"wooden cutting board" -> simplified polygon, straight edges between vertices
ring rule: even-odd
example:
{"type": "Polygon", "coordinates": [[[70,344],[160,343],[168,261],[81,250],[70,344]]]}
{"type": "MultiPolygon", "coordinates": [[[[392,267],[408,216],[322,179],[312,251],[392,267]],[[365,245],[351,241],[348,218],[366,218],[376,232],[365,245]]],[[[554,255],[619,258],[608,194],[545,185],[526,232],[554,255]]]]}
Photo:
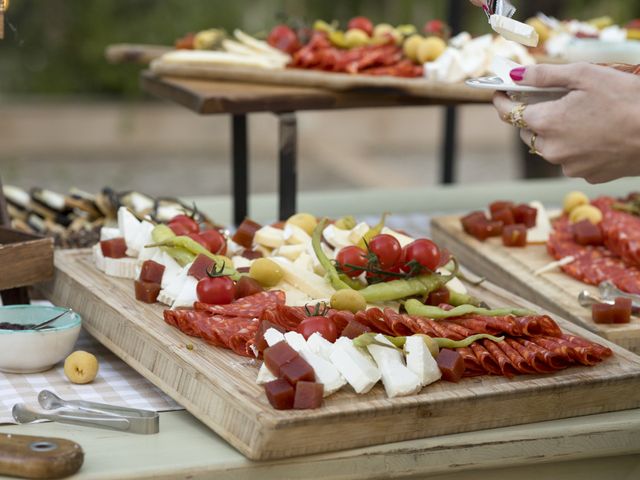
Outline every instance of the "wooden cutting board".
{"type": "MultiPolygon", "coordinates": [[[[549,376],[520,376],[512,380],[488,376],[465,379],[458,384],[439,382],[426,388],[418,395],[388,400],[380,384],[366,395],[357,395],[346,389],[326,399],[322,408],[309,411],[276,411],[269,406],[262,388],[255,383],[259,363],[185,335],[162,321],[163,306],[146,304],[135,301],[132,281],[107,277],[95,268],[88,250],[56,251],[56,271],[54,281],[45,285],[44,292],[53,303],[71,307],[82,315],[84,327],[102,343],[185,407],[190,412],[250,459],[274,459],[490,428],[634,408],[640,406],[640,358],[617,346],[608,344],[614,351],[613,357],[594,367],[575,367],[549,376]]],[[[494,305],[516,305],[532,308],[530,304],[490,284],[473,291],[494,305]]],[[[564,330],[607,345],[603,340],[577,326],[562,320],[557,320],[564,330]]]]}
{"type": "Polygon", "coordinates": [[[431,225],[431,233],[436,242],[452,251],[462,264],[496,284],[508,289],[512,292],[581,326],[603,337],[636,353],[640,353],[640,318],[633,316],[630,324],[610,325],[595,324],[591,318],[591,310],[581,307],[576,299],[582,290],[588,290],[597,295],[597,288],[583,283],[565,274],[559,269],[537,276],[533,275],[535,271],[555,260],[547,253],[545,245],[529,245],[525,248],[508,248],[503,246],[500,238],[492,238],[482,243],[462,230],[459,216],[447,216],[433,219],[431,225]]]}
{"type": "Polygon", "coordinates": [[[388,76],[374,76],[316,71],[299,69],[270,70],[257,68],[230,66],[201,66],[179,65],[165,62],[159,58],[151,62],[151,71],[158,76],[165,76],[241,82],[287,86],[313,87],[345,92],[362,93],[401,94],[454,103],[485,103],[491,100],[493,92],[470,87],[461,82],[449,84],[421,78],[403,78],[388,76]]]}

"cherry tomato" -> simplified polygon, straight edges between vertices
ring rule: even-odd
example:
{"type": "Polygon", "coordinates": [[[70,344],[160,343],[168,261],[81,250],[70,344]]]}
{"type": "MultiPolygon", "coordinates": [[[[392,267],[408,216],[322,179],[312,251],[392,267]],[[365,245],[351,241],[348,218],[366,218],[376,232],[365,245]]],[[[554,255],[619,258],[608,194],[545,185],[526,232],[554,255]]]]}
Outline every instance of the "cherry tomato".
{"type": "Polygon", "coordinates": [[[169,223],[168,225],[175,235],[180,236],[186,236],[192,233],[195,233],[182,223],[169,223]]]}
{"type": "Polygon", "coordinates": [[[299,324],[296,330],[307,339],[314,333],[318,333],[326,340],[332,343],[336,341],[338,333],[336,326],[329,318],[322,316],[312,316],[305,319],[299,324]]]}
{"type": "Polygon", "coordinates": [[[218,231],[213,229],[211,230],[207,230],[199,234],[206,244],[206,246],[210,252],[221,255],[225,255],[227,246],[225,237],[218,231]]]}
{"type": "Polygon", "coordinates": [[[204,303],[218,305],[229,304],[234,300],[236,292],[236,287],[233,281],[229,277],[223,276],[217,277],[207,277],[200,280],[197,285],[196,290],[198,300],[204,303]]]}
{"type": "Polygon", "coordinates": [[[438,19],[426,22],[423,28],[424,33],[428,36],[432,35],[441,37],[442,38],[448,38],[450,35],[450,28],[447,24],[440,20],[436,20],[438,19]]]}
{"type": "Polygon", "coordinates": [[[371,21],[367,18],[363,16],[359,16],[351,19],[348,24],[348,29],[359,29],[364,31],[371,37],[373,33],[374,27],[371,21]]]}
{"type": "Polygon", "coordinates": [[[404,253],[405,271],[409,271],[409,268],[405,265],[414,260],[427,269],[433,271],[437,268],[440,262],[441,254],[439,247],[432,241],[428,239],[418,239],[404,247],[404,253]]]}
{"type": "Polygon", "coordinates": [[[402,249],[398,240],[393,236],[386,234],[379,234],[370,241],[368,245],[369,250],[377,256],[381,268],[387,270],[396,265],[400,259],[402,254],[402,249]]]}
{"type": "Polygon", "coordinates": [[[297,35],[291,28],[286,25],[278,25],[273,28],[268,36],[267,41],[270,45],[284,52],[291,54],[295,53],[301,46],[297,35]]]}
{"type": "Polygon", "coordinates": [[[188,233],[198,233],[200,229],[198,223],[192,218],[183,214],[181,214],[176,216],[171,219],[168,225],[173,231],[173,226],[178,224],[182,225],[186,228],[188,233]]]}
{"type": "Polygon", "coordinates": [[[356,246],[348,246],[341,249],[336,256],[336,260],[341,270],[347,275],[352,278],[358,277],[362,272],[362,270],[352,268],[344,266],[348,264],[363,268],[367,266],[368,261],[366,252],[362,249],[356,246]]]}

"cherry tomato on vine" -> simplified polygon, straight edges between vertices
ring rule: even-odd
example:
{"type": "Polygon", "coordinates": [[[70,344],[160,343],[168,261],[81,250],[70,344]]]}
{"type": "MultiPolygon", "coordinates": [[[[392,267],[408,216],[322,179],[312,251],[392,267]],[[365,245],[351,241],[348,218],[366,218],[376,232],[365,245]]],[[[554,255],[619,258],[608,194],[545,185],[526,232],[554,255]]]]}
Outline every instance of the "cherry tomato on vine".
{"type": "Polygon", "coordinates": [[[216,276],[212,277],[205,277],[198,282],[196,289],[198,300],[204,303],[216,305],[222,305],[231,303],[234,299],[236,295],[236,286],[232,279],[226,276],[216,276]]]}
{"type": "Polygon", "coordinates": [[[194,240],[198,243],[204,247],[208,249],[208,245],[204,238],[198,233],[187,233],[189,234],[185,235],[194,240]]]}
{"type": "Polygon", "coordinates": [[[396,265],[400,259],[402,254],[402,249],[398,240],[394,237],[388,234],[378,234],[368,244],[369,251],[375,254],[377,257],[381,268],[385,270],[390,269],[396,265]]]}
{"type": "Polygon", "coordinates": [[[204,231],[199,234],[200,236],[206,244],[207,249],[211,252],[216,254],[225,255],[227,246],[225,237],[217,230],[212,229],[204,231]]]}
{"type": "Polygon", "coordinates": [[[307,339],[314,333],[318,333],[326,340],[332,343],[336,341],[338,335],[337,328],[333,321],[324,316],[312,316],[304,319],[298,326],[296,330],[307,339]]]}
{"type": "Polygon", "coordinates": [[[429,270],[434,271],[438,266],[440,262],[441,254],[439,247],[432,241],[428,239],[418,239],[404,247],[403,258],[405,265],[404,270],[408,272],[409,268],[405,266],[410,262],[414,261],[429,270]]]}
{"type": "Polygon", "coordinates": [[[194,219],[187,215],[179,214],[174,217],[169,221],[168,226],[173,230],[176,235],[184,235],[190,233],[198,233],[200,229],[198,223],[194,219]],[[178,229],[182,232],[187,232],[185,233],[177,233],[175,229],[178,229]],[[183,226],[178,228],[178,225],[183,226]]]}
{"type": "Polygon", "coordinates": [[[368,261],[366,252],[362,249],[356,246],[348,246],[341,249],[336,256],[336,260],[339,267],[346,275],[352,278],[358,277],[367,266],[368,261]],[[347,264],[362,268],[358,269],[345,266],[347,264]]]}
{"type": "Polygon", "coordinates": [[[301,46],[296,32],[287,25],[278,25],[273,28],[268,36],[267,41],[270,45],[284,52],[291,54],[295,53],[301,46]]]}

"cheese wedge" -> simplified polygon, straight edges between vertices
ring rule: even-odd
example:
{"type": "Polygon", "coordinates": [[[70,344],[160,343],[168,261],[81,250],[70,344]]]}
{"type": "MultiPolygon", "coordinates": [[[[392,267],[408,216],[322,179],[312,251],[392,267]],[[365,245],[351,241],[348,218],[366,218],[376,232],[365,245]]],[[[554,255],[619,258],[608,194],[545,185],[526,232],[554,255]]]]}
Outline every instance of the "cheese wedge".
{"type": "Polygon", "coordinates": [[[547,242],[552,231],[552,227],[550,221],[548,213],[542,203],[538,201],[529,202],[529,206],[537,209],[536,225],[527,231],[527,243],[544,244],[547,242]]]}
{"type": "Polygon", "coordinates": [[[539,35],[533,26],[520,22],[508,17],[493,14],[490,18],[490,24],[494,31],[502,36],[506,39],[519,43],[526,46],[533,47],[537,46],[539,41],[539,35]]]}
{"type": "Polygon", "coordinates": [[[335,291],[331,286],[324,278],[319,276],[314,273],[296,266],[286,258],[280,257],[271,257],[271,260],[279,264],[283,271],[284,275],[284,280],[313,299],[319,299],[330,298],[335,291]]]}
{"type": "Polygon", "coordinates": [[[261,246],[273,249],[281,246],[285,243],[284,236],[284,231],[270,226],[265,226],[255,232],[254,239],[254,243],[261,246]]]}
{"type": "Polygon", "coordinates": [[[134,279],[137,277],[136,264],[136,259],[132,258],[112,258],[104,257],[99,244],[93,246],[93,256],[96,267],[107,275],[120,278],[134,279]]]}

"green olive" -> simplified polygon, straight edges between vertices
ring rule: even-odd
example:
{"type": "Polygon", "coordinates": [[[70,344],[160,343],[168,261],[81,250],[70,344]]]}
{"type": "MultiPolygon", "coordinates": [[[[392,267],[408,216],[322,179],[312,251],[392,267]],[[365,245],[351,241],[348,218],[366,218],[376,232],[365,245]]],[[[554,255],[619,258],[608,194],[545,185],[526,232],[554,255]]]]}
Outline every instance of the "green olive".
{"type": "Polygon", "coordinates": [[[333,309],[350,311],[354,313],[365,310],[367,306],[365,298],[358,291],[349,289],[335,291],[330,300],[330,305],[333,309]]]}
{"type": "Polygon", "coordinates": [[[278,284],[283,278],[284,274],[280,266],[275,262],[266,258],[258,258],[250,265],[249,276],[260,283],[263,287],[272,287],[278,284]]]}

